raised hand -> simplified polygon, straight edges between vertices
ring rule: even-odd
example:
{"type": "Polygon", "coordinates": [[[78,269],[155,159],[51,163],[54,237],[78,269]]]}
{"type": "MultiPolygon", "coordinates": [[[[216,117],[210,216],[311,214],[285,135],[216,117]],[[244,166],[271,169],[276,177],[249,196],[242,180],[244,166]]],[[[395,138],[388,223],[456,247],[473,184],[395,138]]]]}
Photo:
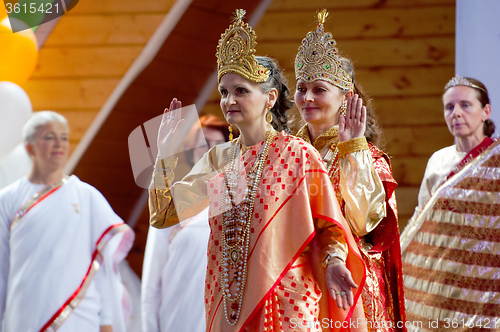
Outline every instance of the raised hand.
{"type": "Polygon", "coordinates": [[[171,102],[169,108],[166,108],[163,114],[162,121],[158,133],[157,145],[158,147],[158,158],[163,159],[172,156],[174,151],[174,147],[180,135],[182,126],[185,120],[181,118],[181,111],[182,103],[175,98],[171,102]]]}
{"type": "Polygon", "coordinates": [[[353,138],[361,137],[365,134],[366,116],[366,107],[362,105],[362,101],[356,93],[355,95],[347,99],[347,108],[345,116],[341,115],[339,121],[339,141],[341,142],[349,140],[353,138]]]}
{"type": "Polygon", "coordinates": [[[326,270],[326,279],[327,287],[329,291],[331,298],[337,301],[337,306],[346,310],[353,305],[354,297],[352,290],[352,288],[356,288],[358,287],[352,278],[350,271],[347,268],[344,263],[337,263],[328,266],[326,270]]]}

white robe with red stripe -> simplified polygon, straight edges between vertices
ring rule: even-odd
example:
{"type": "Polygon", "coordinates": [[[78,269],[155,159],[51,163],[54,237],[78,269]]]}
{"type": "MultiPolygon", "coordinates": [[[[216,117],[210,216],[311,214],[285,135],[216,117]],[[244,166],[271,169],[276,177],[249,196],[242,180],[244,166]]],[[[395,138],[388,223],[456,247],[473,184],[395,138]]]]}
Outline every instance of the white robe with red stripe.
{"type": "Polygon", "coordinates": [[[11,223],[19,209],[37,192],[43,189],[44,185],[37,185],[24,178],[1,190],[0,195],[0,319],[3,332],[38,332],[54,318],[58,312],[72,296],[83,294],[83,298],[76,308],[64,317],[62,325],[57,328],[57,332],[98,332],[101,325],[112,325],[114,332],[125,332],[125,320],[124,305],[127,301],[119,276],[117,265],[127,254],[133,242],[133,233],[113,211],[106,200],[94,187],[82,182],[75,176],[71,176],[67,183],[29,210],[11,230],[11,223]],[[105,258],[100,266],[93,258],[94,253],[100,253],[105,258]],[[97,271],[94,279],[91,270],[97,271]],[[87,285],[79,292],[81,284],[87,285]]]}

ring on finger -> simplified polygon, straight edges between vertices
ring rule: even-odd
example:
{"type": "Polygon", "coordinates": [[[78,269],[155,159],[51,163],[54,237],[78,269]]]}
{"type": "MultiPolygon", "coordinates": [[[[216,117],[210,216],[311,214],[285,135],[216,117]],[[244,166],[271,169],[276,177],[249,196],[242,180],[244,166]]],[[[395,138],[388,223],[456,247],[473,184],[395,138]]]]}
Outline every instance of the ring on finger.
{"type": "Polygon", "coordinates": [[[339,292],[335,291],[335,295],[342,295],[342,292],[339,292]]]}
{"type": "Polygon", "coordinates": [[[342,293],[341,291],[339,295],[344,296],[346,295],[346,292],[342,291],[342,293]]]}

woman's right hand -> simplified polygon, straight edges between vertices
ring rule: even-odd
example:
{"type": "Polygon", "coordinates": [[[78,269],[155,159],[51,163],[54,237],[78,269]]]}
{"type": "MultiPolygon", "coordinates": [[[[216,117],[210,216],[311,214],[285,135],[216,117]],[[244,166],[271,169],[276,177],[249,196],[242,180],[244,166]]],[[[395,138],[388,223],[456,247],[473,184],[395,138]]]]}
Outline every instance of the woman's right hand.
{"type": "Polygon", "coordinates": [[[181,118],[181,113],[182,103],[175,98],[174,98],[171,103],[169,108],[166,108],[163,114],[162,120],[159,128],[157,141],[158,153],[158,159],[164,159],[172,156],[174,152],[174,148],[179,138],[181,132],[182,126],[185,120],[181,118]]]}
{"type": "MultiPolygon", "coordinates": [[[[346,310],[354,304],[354,295],[352,289],[358,287],[352,278],[350,271],[347,268],[344,263],[335,263],[328,266],[326,270],[326,279],[327,287],[329,290],[330,296],[337,302],[337,306],[346,310]]],[[[337,258],[331,258],[335,260],[337,258]]]]}
{"type": "Polygon", "coordinates": [[[363,136],[365,132],[366,120],[366,106],[363,106],[362,99],[360,99],[358,94],[355,95],[347,99],[347,103],[346,114],[340,116],[339,121],[339,141],[342,142],[347,141],[351,139],[363,136]]]}

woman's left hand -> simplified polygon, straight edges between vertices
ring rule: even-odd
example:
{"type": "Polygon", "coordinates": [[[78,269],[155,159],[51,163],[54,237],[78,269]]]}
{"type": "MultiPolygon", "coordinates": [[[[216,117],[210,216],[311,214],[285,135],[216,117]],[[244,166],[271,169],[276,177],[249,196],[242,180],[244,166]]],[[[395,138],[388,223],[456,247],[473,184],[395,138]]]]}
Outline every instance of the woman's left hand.
{"type": "Polygon", "coordinates": [[[331,298],[337,301],[337,306],[346,310],[353,305],[354,301],[354,296],[351,288],[356,288],[358,287],[352,278],[350,271],[347,268],[344,263],[337,263],[330,265],[326,268],[326,279],[327,287],[329,291],[331,298]]]}
{"type": "Polygon", "coordinates": [[[355,95],[347,99],[347,107],[345,116],[340,115],[339,122],[339,142],[347,141],[351,139],[363,136],[365,132],[366,118],[366,107],[362,105],[362,101],[356,93],[355,95]]]}

